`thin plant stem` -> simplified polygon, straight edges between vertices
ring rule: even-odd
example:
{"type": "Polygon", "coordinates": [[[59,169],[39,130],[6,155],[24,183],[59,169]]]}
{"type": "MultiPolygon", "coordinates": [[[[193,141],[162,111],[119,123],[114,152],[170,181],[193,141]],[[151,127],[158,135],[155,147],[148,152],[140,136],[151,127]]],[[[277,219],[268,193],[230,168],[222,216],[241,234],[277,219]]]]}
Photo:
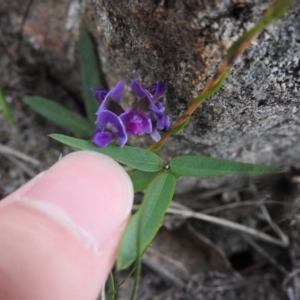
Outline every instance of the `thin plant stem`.
{"type": "Polygon", "coordinates": [[[136,263],[135,277],[134,286],[130,300],[135,300],[137,295],[140,280],[141,270],[141,265],[142,261],[141,258],[143,254],[139,254],[137,258],[136,263]]]}
{"type": "Polygon", "coordinates": [[[3,93],[0,88],[0,108],[2,108],[3,112],[4,115],[7,120],[10,124],[11,125],[13,125],[13,117],[10,109],[5,97],[3,93]]]}
{"type": "Polygon", "coordinates": [[[109,273],[109,277],[111,288],[111,294],[109,298],[109,300],[115,300],[115,295],[116,293],[114,281],[114,277],[112,271],[109,273]]]}
{"type": "MultiPolygon", "coordinates": [[[[143,253],[139,253],[141,252],[141,237],[142,233],[141,231],[142,225],[141,227],[142,219],[143,218],[139,217],[139,226],[137,232],[137,252],[138,254],[136,262],[136,266],[135,277],[134,286],[130,300],[135,300],[137,295],[139,284],[140,280],[141,270],[142,259],[143,253]]],[[[141,212],[141,216],[143,215],[141,212]]],[[[141,209],[143,208],[142,206],[141,209]]]]}
{"type": "Polygon", "coordinates": [[[128,279],[129,278],[130,278],[135,271],[136,269],[136,265],[134,265],[134,266],[131,270],[122,281],[118,286],[117,289],[114,290],[114,293],[111,294],[109,300],[113,300],[115,298],[111,298],[114,297],[122,286],[128,279]]]}

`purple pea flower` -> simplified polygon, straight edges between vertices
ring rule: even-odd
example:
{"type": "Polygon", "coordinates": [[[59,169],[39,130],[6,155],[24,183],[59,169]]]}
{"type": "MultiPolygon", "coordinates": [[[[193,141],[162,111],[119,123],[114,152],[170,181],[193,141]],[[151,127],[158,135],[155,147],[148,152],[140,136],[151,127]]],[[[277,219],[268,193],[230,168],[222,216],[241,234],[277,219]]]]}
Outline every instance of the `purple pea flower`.
{"type": "Polygon", "coordinates": [[[151,134],[152,130],[152,124],[150,118],[142,112],[137,110],[129,110],[120,115],[120,119],[122,120],[128,134],[137,135],[141,135],[145,133],[151,134]]]}
{"type": "Polygon", "coordinates": [[[170,125],[169,117],[164,113],[165,109],[162,103],[156,101],[165,95],[165,85],[160,81],[154,84],[148,89],[141,86],[137,81],[133,80],[131,86],[140,99],[133,108],[125,111],[120,104],[125,85],[124,81],[122,79],[114,88],[109,91],[101,88],[91,88],[95,93],[95,98],[100,104],[98,111],[96,112],[97,118],[96,123],[99,129],[94,133],[93,142],[100,147],[104,147],[109,144],[112,140],[116,139],[118,143],[121,147],[125,145],[128,139],[128,134],[135,135],[149,134],[156,141],[160,140],[160,136],[157,129],[162,130],[168,129],[170,125]]]}
{"type": "Polygon", "coordinates": [[[165,86],[162,81],[158,81],[157,83],[152,84],[149,88],[150,93],[153,95],[154,100],[157,100],[163,97],[164,97],[165,93],[165,86]]]}
{"type": "Polygon", "coordinates": [[[149,108],[147,114],[150,118],[152,122],[152,131],[150,135],[156,142],[160,140],[160,136],[157,129],[161,130],[165,130],[169,129],[170,125],[170,121],[169,117],[165,113],[165,107],[161,102],[157,102],[157,100],[163,97],[165,93],[165,85],[160,81],[152,85],[147,89],[143,87],[135,80],[131,81],[131,86],[134,91],[141,100],[139,101],[144,101],[147,99],[149,108]]]}
{"type": "Polygon", "coordinates": [[[95,92],[95,99],[101,104],[105,98],[108,93],[108,91],[106,89],[102,88],[91,88],[91,90],[95,92]]]}

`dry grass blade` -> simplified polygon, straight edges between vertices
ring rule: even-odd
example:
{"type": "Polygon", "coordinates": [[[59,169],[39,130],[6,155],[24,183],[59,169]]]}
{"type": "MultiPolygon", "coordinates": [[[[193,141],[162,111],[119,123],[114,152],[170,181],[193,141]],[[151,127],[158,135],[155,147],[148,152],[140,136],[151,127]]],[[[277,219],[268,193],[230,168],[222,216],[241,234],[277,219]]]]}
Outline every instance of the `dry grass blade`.
{"type": "Polygon", "coordinates": [[[274,201],[270,200],[260,201],[250,200],[248,201],[236,202],[218,206],[213,208],[207,209],[200,212],[207,214],[210,214],[218,212],[229,209],[232,209],[243,206],[249,206],[251,205],[256,206],[260,206],[265,204],[269,204],[284,205],[283,203],[279,201],[274,201]]]}
{"type": "MultiPolygon", "coordinates": [[[[146,251],[157,256],[165,260],[174,265],[178,268],[182,270],[182,271],[186,276],[188,278],[190,274],[186,267],[179,261],[172,258],[167,255],[164,254],[157,250],[152,247],[149,247],[146,251]]],[[[147,255],[147,254],[148,253],[144,254],[147,255]]]]}
{"type": "MultiPolygon", "coordinates": [[[[184,281],[183,281],[179,278],[170,272],[165,268],[163,266],[156,262],[152,259],[146,254],[144,254],[142,261],[143,263],[151,269],[162,277],[167,283],[178,287],[183,288],[185,285],[184,281]]],[[[165,256],[164,256],[163,259],[171,259],[165,256]]],[[[173,263],[176,263],[174,260],[173,263]]]]}
{"type": "Polygon", "coordinates": [[[263,256],[273,265],[279,270],[286,276],[288,275],[288,273],[286,269],[281,265],[268,253],[254,241],[248,236],[244,235],[243,238],[258,252],[263,256]]]}
{"type": "Polygon", "coordinates": [[[15,158],[12,156],[8,157],[8,159],[14,163],[18,169],[23,171],[24,173],[25,174],[29,176],[31,178],[35,177],[37,175],[35,171],[30,168],[27,164],[25,164],[19,160],[15,158]]]}
{"type": "Polygon", "coordinates": [[[284,239],[285,240],[277,239],[275,238],[262,232],[250,227],[227,220],[213,216],[210,216],[202,213],[190,211],[191,210],[183,210],[179,209],[169,208],[167,211],[167,213],[175,214],[183,216],[187,218],[191,218],[190,217],[209,222],[230,228],[253,236],[264,241],[284,247],[286,247],[289,245],[289,241],[284,239]]]}
{"type": "Polygon", "coordinates": [[[41,163],[37,160],[25,154],[11,148],[7,146],[0,144],[0,154],[1,154],[9,156],[10,155],[15,157],[19,159],[24,161],[25,162],[30,163],[36,166],[41,166],[41,163]]]}
{"type": "Polygon", "coordinates": [[[261,205],[263,206],[260,207],[264,216],[266,220],[274,231],[280,238],[283,241],[287,244],[289,244],[289,239],[281,230],[273,221],[271,218],[269,213],[265,206],[261,205]]]}
{"type": "Polygon", "coordinates": [[[299,299],[300,291],[299,279],[300,269],[298,268],[297,268],[291,272],[284,280],[282,285],[285,290],[287,290],[289,297],[290,300],[297,300],[299,299]]]}

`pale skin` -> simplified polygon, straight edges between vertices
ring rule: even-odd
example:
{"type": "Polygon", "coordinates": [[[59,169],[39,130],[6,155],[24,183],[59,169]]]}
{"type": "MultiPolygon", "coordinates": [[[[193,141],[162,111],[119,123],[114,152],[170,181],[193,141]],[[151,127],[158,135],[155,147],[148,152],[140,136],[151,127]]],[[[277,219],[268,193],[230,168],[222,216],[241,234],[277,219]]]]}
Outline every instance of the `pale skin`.
{"type": "Polygon", "coordinates": [[[95,300],[99,294],[115,261],[122,234],[129,220],[133,199],[133,189],[130,179],[122,167],[105,155],[87,151],[81,151],[66,156],[48,170],[39,175],[0,202],[0,299],[11,300],[63,300],[67,299],[78,300],[95,300]]]}

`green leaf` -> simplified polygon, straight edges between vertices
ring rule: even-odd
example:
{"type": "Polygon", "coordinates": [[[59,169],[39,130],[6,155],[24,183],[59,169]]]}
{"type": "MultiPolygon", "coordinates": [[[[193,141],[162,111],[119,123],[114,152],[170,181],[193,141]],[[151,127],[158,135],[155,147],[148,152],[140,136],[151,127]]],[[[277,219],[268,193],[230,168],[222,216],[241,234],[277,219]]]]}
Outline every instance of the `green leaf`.
{"type": "Polygon", "coordinates": [[[57,125],[68,130],[78,136],[83,137],[91,137],[93,130],[93,126],[86,119],[79,115],[66,109],[57,103],[47,99],[40,97],[25,97],[24,102],[28,105],[35,111],[57,125]]]}
{"type": "Polygon", "coordinates": [[[3,111],[3,113],[8,122],[12,125],[13,123],[13,119],[12,114],[5,97],[3,93],[2,92],[1,88],[0,90],[0,107],[2,107],[3,111]]]}
{"type": "Polygon", "coordinates": [[[252,164],[232,161],[228,160],[213,158],[202,156],[180,156],[174,158],[170,163],[170,170],[175,176],[179,177],[184,176],[207,177],[215,176],[234,175],[260,175],[273,173],[282,171],[282,169],[276,167],[252,164]]]}
{"type": "Polygon", "coordinates": [[[150,151],[144,149],[133,147],[127,146],[121,147],[114,145],[109,145],[103,148],[95,146],[92,142],[58,134],[51,134],[50,137],[64,144],[78,149],[85,150],[89,150],[105,154],[109,156],[115,160],[123,164],[134,168],[140,170],[148,172],[154,172],[160,170],[162,167],[162,161],[160,157],[154,153],[150,151]]]}
{"type": "Polygon", "coordinates": [[[157,174],[156,172],[146,172],[138,170],[135,170],[128,173],[133,183],[134,191],[136,192],[145,190],[148,186],[151,181],[157,174]]]}
{"type": "Polygon", "coordinates": [[[164,216],[170,204],[175,190],[176,180],[172,174],[165,172],[160,173],[152,180],[145,193],[143,201],[139,209],[132,218],[124,234],[118,254],[117,265],[117,269],[123,269],[127,267],[140,255],[144,252],[158,231],[164,216]]]}
{"type": "Polygon", "coordinates": [[[85,30],[81,30],[79,40],[79,50],[80,56],[81,74],[83,87],[84,99],[85,106],[88,117],[89,120],[94,123],[96,119],[95,114],[98,108],[99,104],[94,97],[94,93],[90,89],[93,87],[107,87],[101,80],[98,60],[97,60],[92,41],[89,35],[85,30]]]}

